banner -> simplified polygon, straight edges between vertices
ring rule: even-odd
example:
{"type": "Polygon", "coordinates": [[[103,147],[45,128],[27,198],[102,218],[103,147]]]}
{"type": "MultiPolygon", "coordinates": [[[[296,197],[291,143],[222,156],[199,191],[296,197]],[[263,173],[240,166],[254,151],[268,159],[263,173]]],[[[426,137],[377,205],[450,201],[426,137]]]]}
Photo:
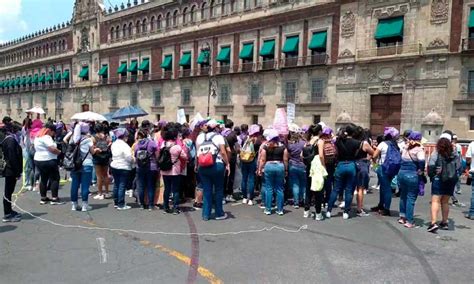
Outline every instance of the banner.
{"type": "Polygon", "coordinates": [[[278,131],[279,134],[282,135],[287,135],[288,133],[288,121],[286,112],[285,108],[277,108],[276,110],[274,119],[273,124],[273,128],[278,131]]]}
{"type": "Polygon", "coordinates": [[[289,123],[293,123],[295,119],[295,104],[293,103],[287,103],[287,122],[289,123]]]}
{"type": "Polygon", "coordinates": [[[185,111],[184,109],[178,109],[177,112],[177,122],[181,124],[183,124],[187,122],[186,120],[185,111]]]}

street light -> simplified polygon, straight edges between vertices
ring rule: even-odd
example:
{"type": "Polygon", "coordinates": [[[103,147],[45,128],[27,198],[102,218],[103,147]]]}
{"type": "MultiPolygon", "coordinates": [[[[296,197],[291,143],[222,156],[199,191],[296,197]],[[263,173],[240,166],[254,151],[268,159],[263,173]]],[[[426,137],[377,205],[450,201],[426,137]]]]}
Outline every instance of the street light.
{"type": "Polygon", "coordinates": [[[211,48],[209,43],[207,42],[206,41],[201,49],[201,52],[205,52],[207,64],[209,69],[208,72],[208,91],[207,112],[207,117],[211,116],[210,115],[210,103],[211,95],[214,99],[216,97],[217,87],[217,82],[215,78],[212,73],[211,54],[211,48]]]}

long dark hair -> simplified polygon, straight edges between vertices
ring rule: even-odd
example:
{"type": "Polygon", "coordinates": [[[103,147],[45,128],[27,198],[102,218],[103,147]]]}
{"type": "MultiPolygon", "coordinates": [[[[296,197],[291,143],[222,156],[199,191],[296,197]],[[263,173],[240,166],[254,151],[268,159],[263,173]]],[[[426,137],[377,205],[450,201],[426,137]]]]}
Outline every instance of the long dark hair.
{"type": "Polygon", "coordinates": [[[448,139],[444,138],[440,138],[442,139],[439,139],[436,145],[436,149],[439,155],[440,155],[445,158],[449,158],[453,153],[454,151],[453,147],[451,143],[448,139]]]}

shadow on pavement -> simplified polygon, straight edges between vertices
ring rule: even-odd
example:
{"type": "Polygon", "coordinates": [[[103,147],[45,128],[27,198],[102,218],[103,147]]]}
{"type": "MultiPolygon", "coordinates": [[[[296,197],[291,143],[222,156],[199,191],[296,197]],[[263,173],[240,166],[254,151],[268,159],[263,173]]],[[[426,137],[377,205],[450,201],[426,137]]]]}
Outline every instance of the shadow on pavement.
{"type": "Polygon", "coordinates": [[[0,233],[3,233],[15,230],[17,228],[16,226],[8,225],[3,225],[5,226],[1,226],[0,229],[0,233]]]}

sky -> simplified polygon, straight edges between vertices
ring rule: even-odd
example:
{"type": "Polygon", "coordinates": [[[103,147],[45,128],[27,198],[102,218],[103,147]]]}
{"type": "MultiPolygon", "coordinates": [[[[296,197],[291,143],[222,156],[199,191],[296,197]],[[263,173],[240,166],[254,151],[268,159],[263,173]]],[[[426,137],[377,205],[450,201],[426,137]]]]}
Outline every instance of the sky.
{"type": "MultiPolygon", "coordinates": [[[[75,0],[0,0],[0,43],[12,40],[57,24],[71,20],[73,8],[75,0]]],[[[104,0],[105,7],[107,7],[125,2],[129,0],[104,0]]]]}

